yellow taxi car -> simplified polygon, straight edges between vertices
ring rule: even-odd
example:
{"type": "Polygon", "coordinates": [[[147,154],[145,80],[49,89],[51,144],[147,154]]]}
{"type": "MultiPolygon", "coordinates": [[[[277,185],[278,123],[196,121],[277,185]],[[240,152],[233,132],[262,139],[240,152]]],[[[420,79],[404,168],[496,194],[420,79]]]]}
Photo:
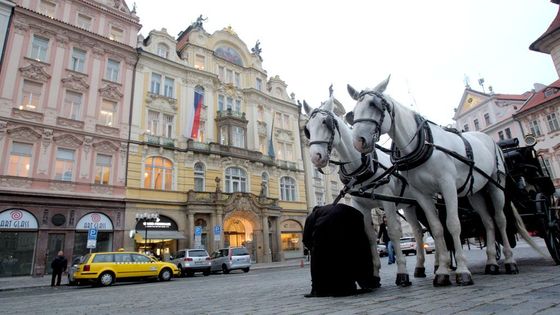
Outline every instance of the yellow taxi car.
{"type": "Polygon", "coordinates": [[[73,273],[73,277],[76,281],[81,283],[88,282],[102,286],[111,286],[115,281],[132,280],[150,278],[157,278],[163,281],[168,281],[174,276],[180,276],[180,270],[173,264],[159,261],[146,255],[135,252],[125,252],[119,251],[117,252],[104,252],[92,253],[85,255],[73,273]]]}

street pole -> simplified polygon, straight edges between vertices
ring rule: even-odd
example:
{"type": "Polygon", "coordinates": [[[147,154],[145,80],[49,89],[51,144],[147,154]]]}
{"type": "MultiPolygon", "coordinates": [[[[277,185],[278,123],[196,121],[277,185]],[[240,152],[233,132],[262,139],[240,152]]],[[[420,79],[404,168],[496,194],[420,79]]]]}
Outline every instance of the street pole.
{"type": "Polygon", "coordinates": [[[145,234],[145,240],[144,238],[145,245],[145,249],[144,253],[146,254],[147,252],[147,248],[148,238],[147,240],[148,234],[148,229],[147,218],[144,218],[145,234]]]}

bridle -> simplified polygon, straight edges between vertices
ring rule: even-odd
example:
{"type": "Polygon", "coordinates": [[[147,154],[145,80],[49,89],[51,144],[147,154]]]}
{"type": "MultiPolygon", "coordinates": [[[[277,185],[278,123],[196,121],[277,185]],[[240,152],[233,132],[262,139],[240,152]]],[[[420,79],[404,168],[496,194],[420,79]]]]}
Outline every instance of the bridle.
{"type": "Polygon", "coordinates": [[[372,140],[378,139],[381,134],[381,128],[383,124],[385,117],[385,112],[389,113],[391,120],[391,124],[395,123],[394,122],[394,111],[389,102],[381,93],[374,91],[361,91],[355,99],[362,101],[365,96],[368,95],[375,96],[381,100],[380,104],[376,104],[373,100],[368,105],[373,106],[381,112],[380,120],[376,120],[368,117],[364,118],[356,119],[349,122],[351,126],[359,122],[367,122],[375,124],[374,133],[373,132],[374,139],[372,140]]]}
{"type": "MultiPolygon", "coordinates": [[[[309,141],[309,145],[320,144],[327,144],[327,155],[330,156],[333,147],[333,143],[335,138],[335,134],[338,132],[340,138],[340,132],[337,120],[335,118],[333,113],[329,111],[323,109],[315,108],[311,113],[309,117],[309,121],[317,115],[317,114],[322,113],[326,115],[327,117],[323,123],[325,123],[327,128],[331,135],[328,140],[323,140],[309,141]]],[[[305,137],[310,140],[310,133],[306,125],[304,131],[305,137]]]]}

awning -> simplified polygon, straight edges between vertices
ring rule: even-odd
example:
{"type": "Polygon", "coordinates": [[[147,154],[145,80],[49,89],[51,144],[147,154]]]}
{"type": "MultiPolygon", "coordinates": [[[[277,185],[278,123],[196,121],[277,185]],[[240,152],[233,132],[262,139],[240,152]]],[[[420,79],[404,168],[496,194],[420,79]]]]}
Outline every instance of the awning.
{"type": "MultiPolygon", "coordinates": [[[[147,235],[147,239],[149,240],[162,239],[183,239],[187,238],[182,234],[184,233],[177,231],[166,231],[156,230],[152,231],[148,229],[147,235]]],[[[138,237],[139,235],[142,240],[146,237],[146,231],[144,230],[137,230],[136,232],[138,237]]]]}

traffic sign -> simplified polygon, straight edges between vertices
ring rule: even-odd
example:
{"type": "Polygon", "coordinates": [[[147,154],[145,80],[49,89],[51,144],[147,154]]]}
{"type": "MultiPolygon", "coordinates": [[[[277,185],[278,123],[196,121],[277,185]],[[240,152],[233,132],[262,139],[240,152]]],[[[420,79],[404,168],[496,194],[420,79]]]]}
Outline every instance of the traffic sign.
{"type": "Polygon", "coordinates": [[[88,231],[88,238],[86,248],[91,249],[92,249],[96,248],[96,241],[98,232],[96,228],[90,228],[88,231]]]}
{"type": "Polygon", "coordinates": [[[221,226],[219,225],[215,225],[214,228],[214,234],[217,235],[221,234],[221,226]]]}
{"type": "Polygon", "coordinates": [[[202,234],[202,227],[200,226],[196,226],[195,229],[195,236],[201,236],[202,234]]]}

